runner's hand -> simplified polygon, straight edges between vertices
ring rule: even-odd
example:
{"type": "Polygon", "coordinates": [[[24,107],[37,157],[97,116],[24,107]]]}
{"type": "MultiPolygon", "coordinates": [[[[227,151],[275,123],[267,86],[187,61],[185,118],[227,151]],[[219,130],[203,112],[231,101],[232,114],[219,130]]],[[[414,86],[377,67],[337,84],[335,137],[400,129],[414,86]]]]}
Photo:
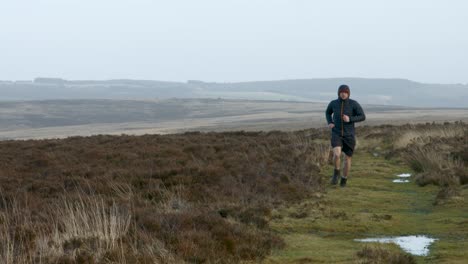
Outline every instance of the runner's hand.
{"type": "Polygon", "coordinates": [[[327,126],[331,129],[334,128],[335,125],[332,123],[331,123],[327,126]]]}
{"type": "Polygon", "coordinates": [[[345,115],[343,115],[343,121],[345,122],[349,122],[350,121],[349,116],[345,115]]]}

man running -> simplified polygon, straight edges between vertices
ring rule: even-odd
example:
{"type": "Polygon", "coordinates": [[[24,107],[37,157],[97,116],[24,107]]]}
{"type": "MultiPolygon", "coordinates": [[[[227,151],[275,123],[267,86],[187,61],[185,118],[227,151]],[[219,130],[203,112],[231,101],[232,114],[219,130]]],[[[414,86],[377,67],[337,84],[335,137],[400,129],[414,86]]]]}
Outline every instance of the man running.
{"type": "Polygon", "coordinates": [[[328,123],[328,127],[331,128],[331,145],[333,149],[334,171],[331,181],[331,184],[336,185],[339,177],[340,177],[340,185],[341,187],[345,187],[351,166],[351,161],[356,142],[355,137],[355,128],[354,123],[364,121],[366,117],[359,103],[355,100],[349,99],[350,93],[350,88],[346,85],[341,85],[338,90],[338,99],[331,101],[326,110],[326,118],[328,123]],[[344,163],[343,176],[340,176],[341,156],[342,150],[345,154],[345,159],[344,163]]]}

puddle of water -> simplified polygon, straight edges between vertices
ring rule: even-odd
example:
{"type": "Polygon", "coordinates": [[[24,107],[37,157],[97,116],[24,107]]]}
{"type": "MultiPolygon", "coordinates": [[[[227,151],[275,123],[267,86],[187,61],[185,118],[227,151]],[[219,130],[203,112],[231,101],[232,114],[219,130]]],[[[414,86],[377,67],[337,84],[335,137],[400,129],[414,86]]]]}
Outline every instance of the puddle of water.
{"type": "Polygon", "coordinates": [[[401,247],[405,252],[415,255],[420,256],[427,256],[429,253],[429,247],[432,243],[438,239],[428,237],[421,235],[416,236],[409,236],[393,237],[373,238],[359,239],[355,239],[355,241],[364,242],[371,242],[390,243],[394,243],[401,247]]]}
{"type": "Polygon", "coordinates": [[[405,183],[409,182],[409,180],[403,179],[396,179],[392,181],[395,183],[405,183]]]}
{"type": "Polygon", "coordinates": [[[396,176],[401,177],[407,178],[405,177],[411,177],[411,174],[409,173],[403,173],[396,176]]]}

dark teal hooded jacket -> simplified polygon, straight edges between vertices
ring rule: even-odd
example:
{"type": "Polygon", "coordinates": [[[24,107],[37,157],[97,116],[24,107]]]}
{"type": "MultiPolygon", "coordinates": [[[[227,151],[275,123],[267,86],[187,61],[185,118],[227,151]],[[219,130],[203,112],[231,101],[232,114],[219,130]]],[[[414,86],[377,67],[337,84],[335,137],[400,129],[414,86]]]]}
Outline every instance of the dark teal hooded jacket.
{"type": "Polygon", "coordinates": [[[355,128],[354,123],[364,121],[366,117],[362,108],[358,102],[349,98],[345,100],[339,98],[330,102],[326,110],[326,117],[328,124],[334,123],[334,127],[331,132],[341,136],[355,136],[355,128]],[[344,122],[342,116],[347,114],[350,118],[350,122],[344,122]]]}

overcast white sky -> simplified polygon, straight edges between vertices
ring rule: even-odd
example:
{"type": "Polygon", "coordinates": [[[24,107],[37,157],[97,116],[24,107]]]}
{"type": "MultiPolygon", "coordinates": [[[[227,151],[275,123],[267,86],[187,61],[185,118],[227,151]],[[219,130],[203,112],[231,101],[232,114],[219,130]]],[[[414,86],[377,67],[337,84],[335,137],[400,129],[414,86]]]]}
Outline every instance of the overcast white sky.
{"type": "Polygon", "coordinates": [[[39,77],[58,77],[68,79],[111,79],[120,78],[183,81],[190,79],[221,82],[336,77],[402,78],[431,83],[468,83],[468,1],[464,0],[327,0],[167,0],[163,1],[153,0],[0,0],[0,80],[21,80],[39,77]]]}

